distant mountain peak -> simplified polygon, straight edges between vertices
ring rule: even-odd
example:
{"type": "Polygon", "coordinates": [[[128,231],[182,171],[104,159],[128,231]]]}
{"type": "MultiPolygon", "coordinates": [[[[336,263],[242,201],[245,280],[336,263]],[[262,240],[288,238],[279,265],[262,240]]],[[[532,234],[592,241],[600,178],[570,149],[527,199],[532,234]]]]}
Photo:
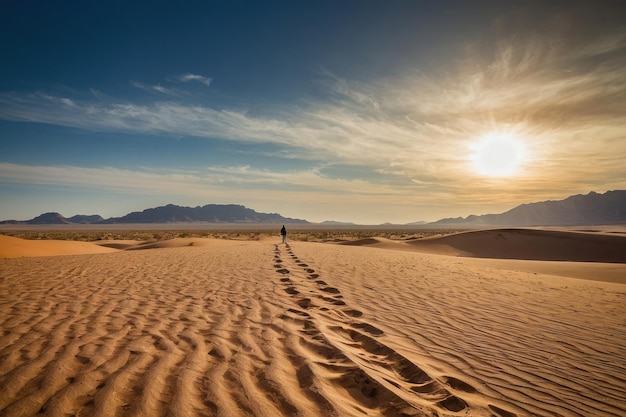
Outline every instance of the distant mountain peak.
{"type": "Polygon", "coordinates": [[[320,223],[322,225],[328,225],[333,226],[333,225],[337,226],[346,225],[354,225],[354,223],[350,222],[335,221],[331,220],[327,220],[320,223]]]}
{"type": "Polygon", "coordinates": [[[68,218],[66,219],[72,223],[79,224],[89,224],[101,222],[105,219],[99,215],[76,215],[68,218]]]}
{"type": "Polygon", "coordinates": [[[26,222],[28,224],[71,224],[71,222],[59,213],[55,212],[48,212],[40,215],[26,222]]]}

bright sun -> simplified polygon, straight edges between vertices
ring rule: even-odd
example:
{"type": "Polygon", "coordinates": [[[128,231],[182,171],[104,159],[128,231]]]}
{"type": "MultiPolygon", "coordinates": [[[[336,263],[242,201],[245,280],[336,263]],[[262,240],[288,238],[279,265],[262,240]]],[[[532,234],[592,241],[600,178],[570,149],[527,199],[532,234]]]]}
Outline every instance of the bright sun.
{"type": "Polygon", "coordinates": [[[522,142],[505,133],[490,133],[483,137],[482,141],[476,145],[473,160],[475,170],[482,175],[494,177],[508,177],[517,174],[524,155],[524,147],[522,142]]]}

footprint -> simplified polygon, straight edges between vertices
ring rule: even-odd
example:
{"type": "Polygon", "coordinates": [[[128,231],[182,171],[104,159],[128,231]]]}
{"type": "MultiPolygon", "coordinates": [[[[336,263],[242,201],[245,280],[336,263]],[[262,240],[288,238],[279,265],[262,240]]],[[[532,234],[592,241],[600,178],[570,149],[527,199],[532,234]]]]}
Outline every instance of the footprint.
{"type": "Polygon", "coordinates": [[[302,308],[307,309],[311,307],[312,305],[312,300],[309,298],[304,298],[302,299],[297,301],[296,303],[302,308]]]}
{"type": "Polygon", "coordinates": [[[352,325],[355,328],[360,329],[370,334],[377,336],[383,335],[384,331],[370,324],[366,323],[356,323],[352,325]]]}
{"type": "Polygon", "coordinates": [[[295,323],[301,326],[303,326],[305,322],[311,318],[301,316],[300,314],[296,314],[290,311],[288,311],[284,314],[282,314],[278,317],[282,320],[283,320],[295,323]]]}
{"type": "Polygon", "coordinates": [[[447,410],[454,412],[459,412],[467,408],[467,403],[461,399],[452,395],[447,398],[437,403],[438,405],[447,410]]]}
{"type": "Polygon", "coordinates": [[[445,379],[445,383],[449,385],[452,388],[456,390],[471,393],[476,393],[477,389],[465,382],[456,378],[452,377],[448,377],[445,379]]]}
{"type": "Polygon", "coordinates": [[[287,269],[277,269],[276,273],[277,272],[283,274],[288,274],[291,272],[287,269]]]}
{"type": "Polygon", "coordinates": [[[347,310],[345,310],[344,313],[351,317],[360,317],[364,314],[362,312],[357,310],[351,309],[347,310]]]}
{"type": "Polygon", "coordinates": [[[315,279],[319,277],[319,274],[310,274],[309,277],[311,279],[315,279]]]}
{"type": "Polygon", "coordinates": [[[304,317],[310,317],[310,315],[309,313],[294,309],[288,309],[288,312],[290,312],[298,315],[304,317]]]}
{"type": "Polygon", "coordinates": [[[322,291],[333,294],[340,294],[340,292],[337,288],[331,287],[326,287],[321,289],[322,291]]]}
{"type": "Polygon", "coordinates": [[[288,287],[284,289],[285,292],[291,295],[295,295],[300,293],[299,291],[294,288],[296,287],[288,287]]]}
{"type": "Polygon", "coordinates": [[[90,362],[92,360],[87,357],[81,355],[77,355],[76,358],[81,364],[85,364],[90,362]]]}
{"type": "Polygon", "coordinates": [[[327,297],[320,295],[317,297],[333,305],[339,306],[343,306],[347,304],[344,301],[335,299],[336,298],[327,297]]]}
{"type": "Polygon", "coordinates": [[[489,407],[493,412],[497,414],[498,417],[517,417],[517,414],[507,411],[493,405],[489,405],[489,407]]]}

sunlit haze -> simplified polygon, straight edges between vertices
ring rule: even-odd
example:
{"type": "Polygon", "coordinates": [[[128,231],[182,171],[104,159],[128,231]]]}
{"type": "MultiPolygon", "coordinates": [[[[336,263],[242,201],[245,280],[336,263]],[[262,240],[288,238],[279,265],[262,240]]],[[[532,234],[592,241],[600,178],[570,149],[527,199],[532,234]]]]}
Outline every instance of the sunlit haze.
{"type": "Polygon", "coordinates": [[[253,209],[316,222],[331,220],[369,224],[434,221],[442,218],[503,212],[524,203],[626,188],[626,2],[614,1],[350,1],[177,2],[9,2],[0,8],[0,141],[0,219],[27,220],[49,210],[65,215],[98,214],[107,218],[162,205],[242,204],[253,209]]]}

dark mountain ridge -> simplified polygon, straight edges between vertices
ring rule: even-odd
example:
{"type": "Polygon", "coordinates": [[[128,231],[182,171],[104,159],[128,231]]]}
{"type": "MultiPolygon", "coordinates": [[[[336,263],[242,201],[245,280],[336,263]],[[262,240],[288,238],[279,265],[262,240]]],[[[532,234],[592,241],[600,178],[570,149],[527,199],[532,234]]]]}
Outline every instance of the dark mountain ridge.
{"type": "Polygon", "coordinates": [[[575,195],[562,200],[554,201],[550,200],[541,202],[523,204],[501,214],[471,215],[465,218],[449,218],[430,223],[432,225],[445,225],[449,224],[470,225],[517,226],[564,226],[614,224],[626,223],[626,190],[615,190],[601,194],[594,192],[584,195],[575,195]]]}
{"type": "Polygon", "coordinates": [[[77,215],[67,218],[68,221],[72,223],[79,224],[88,224],[101,222],[105,220],[104,218],[99,215],[77,215]]]}
{"type": "Polygon", "coordinates": [[[190,223],[194,222],[223,223],[273,223],[306,224],[306,220],[287,218],[275,213],[260,213],[240,205],[222,205],[212,204],[194,207],[186,207],[169,204],[168,205],[144,210],[140,212],[132,212],[124,216],[105,219],[98,215],[78,215],[67,218],[58,213],[52,212],[43,214],[27,221],[8,220],[0,222],[0,224],[126,224],[136,223],[140,224],[159,223],[190,223]]]}
{"type": "Polygon", "coordinates": [[[306,220],[287,218],[275,213],[260,213],[241,205],[221,205],[211,204],[203,206],[191,207],[183,207],[171,204],[168,205],[144,210],[140,212],[133,212],[121,217],[108,219],[102,222],[103,224],[124,223],[165,223],[190,222],[234,223],[308,223],[306,220]]]}

